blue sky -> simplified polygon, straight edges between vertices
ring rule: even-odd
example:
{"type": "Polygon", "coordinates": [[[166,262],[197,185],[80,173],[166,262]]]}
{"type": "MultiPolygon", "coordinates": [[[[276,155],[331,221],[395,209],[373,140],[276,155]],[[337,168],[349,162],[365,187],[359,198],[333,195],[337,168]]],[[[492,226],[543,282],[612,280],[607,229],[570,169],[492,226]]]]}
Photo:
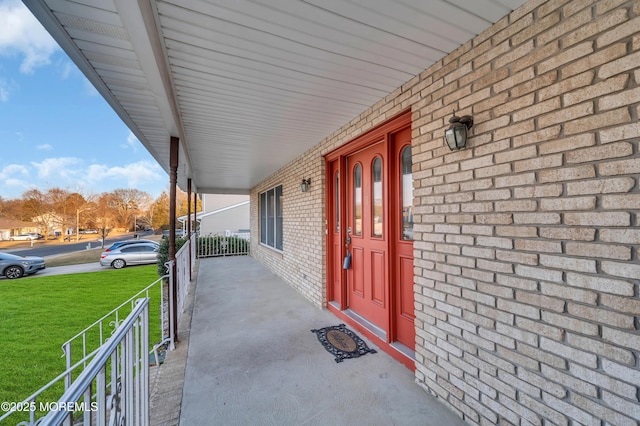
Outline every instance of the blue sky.
{"type": "Polygon", "coordinates": [[[20,198],[25,191],[34,187],[44,191],[50,188],[58,187],[88,195],[106,192],[119,188],[136,188],[149,193],[155,198],[169,186],[167,175],[28,10],[19,0],[0,0],[0,196],[5,199],[20,198]]]}

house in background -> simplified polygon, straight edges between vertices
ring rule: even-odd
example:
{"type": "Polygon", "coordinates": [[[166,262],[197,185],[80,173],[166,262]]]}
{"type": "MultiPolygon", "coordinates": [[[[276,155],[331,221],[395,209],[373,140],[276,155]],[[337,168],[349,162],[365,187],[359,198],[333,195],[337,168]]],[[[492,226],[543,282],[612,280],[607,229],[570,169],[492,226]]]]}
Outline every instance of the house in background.
{"type": "MultiPolygon", "coordinates": [[[[250,220],[249,195],[221,194],[202,194],[202,211],[196,214],[196,226],[191,228],[197,231],[199,236],[205,236],[213,234],[228,234],[249,233],[250,220]]],[[[186,223],[187,219],[187,215],[176,218],[181,223],[182,230],[187,229],[186,223]]]]}
{"type": "Polygon", "coordinates": [[[98,2],[90,0],[23,0],[167,172],[173,184],[202,193],[250,194],[251,254],[319,308],[327,308],[414,371],[416,382],[470,424],[559,425],[637,425],[640,420],[640,337],[638,333],[640,310],[640,0],[529,0],[252,1],[206,2],[163,0],[98,2]],[[474,119],[465,149],[451,151],[442,139],[454,115],[474,119]],[[342,268],[348,255],[352,266],[342,268]]]}
{"type": "Polygon", "coordinates": [[[67,234],[71,233],[71,230],[68,224],[75,222],[56,213],[52,212],[50,213],[46,213],[40,216],[35,217],[32,219],[41,225],[41,229],[47,233],[47,236],[51,236],[55,235],[56,237],[67,234]]]}
{"type": "Polygon", "coordinates": [[[40,233],[40,226],[36,223],[17,220],[0,218],[0,240],[10,240],[11,236],[24,233],[40,233]]]}

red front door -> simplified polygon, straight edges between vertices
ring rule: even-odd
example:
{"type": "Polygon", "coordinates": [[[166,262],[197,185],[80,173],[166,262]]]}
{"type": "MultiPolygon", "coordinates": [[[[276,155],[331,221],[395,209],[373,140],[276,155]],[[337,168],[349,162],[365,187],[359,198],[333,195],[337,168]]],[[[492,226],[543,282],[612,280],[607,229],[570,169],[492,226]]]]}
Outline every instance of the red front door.
{"type": "Polygon", "coordinates": [[[415,347],[413,272],[413,180],[412,171],[410,110],[325,156],[327,160],[327,280],[328,308],[346,321],[354,324],[370,338],[381,339],[380,346],[409,367],[413,367],[413,359],[407,357],[415,347]],[[350,268],[343,269],[345,255],[351,255],[350,268]]]}
{"type": "Polygon", "coordinates": [[[386,188],[387,176],[385,164],[387,144],[385,140],[347,157],[348,187],[347,249],[351,256],[351,268],[347,271],[348,293],[348,304],[351,309],[385,331],[388,330],[390,306],[388,292],[389,272],[387,210],[387,192],[386,188]]]}

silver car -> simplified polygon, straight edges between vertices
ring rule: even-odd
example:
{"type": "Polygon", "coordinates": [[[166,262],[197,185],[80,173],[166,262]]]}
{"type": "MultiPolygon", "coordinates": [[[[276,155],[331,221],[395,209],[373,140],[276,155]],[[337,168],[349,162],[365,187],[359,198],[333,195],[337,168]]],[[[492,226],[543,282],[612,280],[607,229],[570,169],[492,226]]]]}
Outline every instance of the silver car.
{"type": "Polygon", "coordinates": [[[14,279],[31,274],[33,274],[45,268],[45,261],[42,257],[28,256],[24,257],[7,253],[0,253],[0,275],[4,276],[9,279],[14,279]]]}
{"type": "Polygon", "coordinates": [[[159,247],[157,243],[137,243],[119,247],[110,251],[106,251],[101,254],[100,263],[101,266],[110,266],[116,269],[120,269],[128,265],[152,264],[157,262],[158,251],[159,247]]]}
{"type": "Polygon", "coordinates": [[[127,245],[143,243],[150,243],[155,245],[159,247],[159,243],[155,242],[157,241],[142,239],[129,239],[131,240],[127,240],[119,241],[114,243],[106,249],[105,248],[105,252],[109,252],[116,249],[124,246],[127,245]]]}
{"type": "Polygon", "coordinates": [[[42,236],[36,233],[25,233],[21,234],[18,234],[14,235],[9,238],[10,241],[28,241],[40,239],[42,238],[42,236]]]}

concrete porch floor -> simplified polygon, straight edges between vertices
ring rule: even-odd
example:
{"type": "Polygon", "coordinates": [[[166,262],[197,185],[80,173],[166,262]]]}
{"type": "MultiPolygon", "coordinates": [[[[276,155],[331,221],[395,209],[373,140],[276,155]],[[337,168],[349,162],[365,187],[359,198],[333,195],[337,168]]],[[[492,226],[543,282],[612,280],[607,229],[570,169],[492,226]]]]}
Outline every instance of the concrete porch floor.
{"type": "MultiPolygon", "coordinates": [[[[446,407],[414,383],[413,373],[365,339],[369,346],[379,352],[336,363],[333,356],[324,349],[310,330],[340,324],[340,320],[326,310],[317,309],[252,257],[201,259],[193,303],[191,328],[182,344],[188,341],[179,424],[184,426],[221,424],[228,425],[340,425],[357,424],[380,425],[463,425],[462,420],[446,407]]],[[[171,369],[171,358],[185,358],[179,353],[169,353],[166,361],[171,369]]],[[[161,400],[152,402],[152,414],[163,406],[161,400]]]]}

